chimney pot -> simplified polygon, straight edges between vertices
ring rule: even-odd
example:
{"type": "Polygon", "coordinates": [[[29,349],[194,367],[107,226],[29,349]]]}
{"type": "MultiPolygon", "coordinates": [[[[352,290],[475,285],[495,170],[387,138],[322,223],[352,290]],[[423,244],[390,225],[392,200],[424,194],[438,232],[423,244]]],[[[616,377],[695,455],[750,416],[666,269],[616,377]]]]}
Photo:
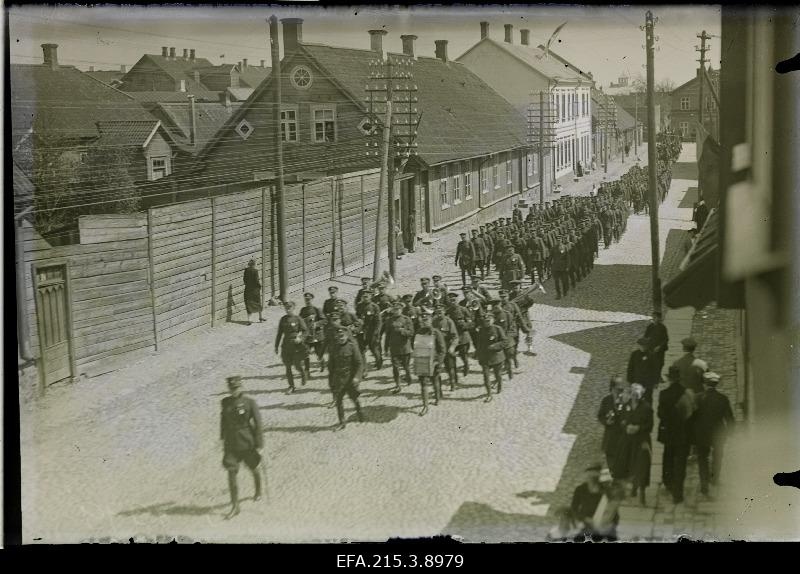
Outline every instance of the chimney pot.
{"type": "Polygon", "coordinates": [[[248,66],[248,61],[246,58],[242,60],[242,64],[244,69],[246,69],[248,66]]]}
{"type": "Polygon", "coordinates": [[[183,49],[183,60],[188,59],[188,49],[183,49]]]}
{"type": "Polygon", "coordinates": [[[162,49],[162,57],[168,57],[169,52],[169,48],[165,46],[163,46],[162,49]]]}
{"type": "Polygon", "coordinates": [[[174,47],[170,47],[169,54],[170,59],[173,59],[173,61],[176,57],[176,48],[174,47]]]}
{"type": "Polygon", "coordinates": [[[447,53],[447,48],[448,40],[435,40],[435,54],[436,58],[444,62],[448,62],[447,53]]]}
{"type": "Polygon", "coordinates": [[[230,113],[231,106],[230,93],[226,90],[220,93],[220,103],[225,106],[226,110],[230,113]]]}
{"type": "Polygon", "coordinates": [[[482,39],[488,38],[489,30],[489,22],[484,21],[480,23],[481,36],[481,40],[482,39]]]}
{"type": "Polygon", "coordinates": [[[44,65],[49,66],[52,70],[56,71],[59,67],[57,53],[58,44],[47,43],[41,45],[43,51],[44,65]]]}
{"type": "Polygon", "coordinates": [[[370,36],[370,46],[372,51],[376,52],[382,56],[383,52],[382,45],[382,38],[387,34],[386,30],[381,29],[379,30],[369,30],[368,32],[370,36]]]}
{"type": "Polygon", "coordinates": [[[505,24],[504,26],[505,32],[505,42],[511,44],[513,43],[512,33],[513,29],[513,25],[509,24],[505,24]]]}
{"type": "Polygon", "coordinates": [[[94,72],[94,66],[90,66],[89,68],[89,72],[94,72]]]}
{"type": "Polygon", "coordinates": [[[120,71],[122,74],[126,74],[127,72],[127,66],[123,64],[120,67],[120,71]]]}
{"type": "Polygon", "coordinates": [[[302,42],[302,27],[303,19],[299,18],[285,18],[280,20],[283,27],[283,43],[284,53],[289,53],[295,51],[302,42]]]}
{"type": "Polygon", "coordinates": [[[190,49],[190,60],[195,60],[196,56],[196,50],[194,49],[190,49]]]}
{"type": "Polygon", "coordinates": [[[401,35],[402,46],[403,54],[416,58],[415,51],[415,41],[419,38],[415,35],[401,35]]]}
{"type": "Polygon", "coordinates": [[[260,66],[261,68],[265,68],[266,67],[265,64],[265,60],[261,59],[263,60],[260,60],[260,66]]]}
{"type": "Polygon", "coordinates": [[[521,44],[526,46],[529,45],[529,38],[530,30],[526,29],[520,29],[521,44]]]}

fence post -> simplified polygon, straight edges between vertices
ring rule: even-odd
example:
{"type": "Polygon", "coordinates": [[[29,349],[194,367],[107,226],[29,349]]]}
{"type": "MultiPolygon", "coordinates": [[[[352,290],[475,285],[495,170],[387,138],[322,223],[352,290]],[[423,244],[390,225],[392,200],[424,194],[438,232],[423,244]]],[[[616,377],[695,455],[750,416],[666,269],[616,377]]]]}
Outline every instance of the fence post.
{"type": "Polygon", "coordinates": [[[216,309],[216,198],[211,197],[211,214],[212,218],[211,239],[211,279],[212,283],[211,288],[211,326],[215,327],[216,309]]]}
{"type": "Polygon", "coordinates": [[[304,223],[306,219],[306,198],[305,194],[306,184],[301,184],[301,207],[302,211],[301,226],[302,231],[301,240],[301,274],[302,288],[304,293],[306,288],[306,229],[304,223]]]}
{"type": "Polygon", "coordinates": [[[148,242],[148,251],[150,294],[152,314],[153,324],[154,346],[155,350],[158,351],[159,339],[158,335],[157,314],[155,299],[155,278],[154,267],[153,244],[153,220],[152,208],[149,208],[147,214],[148,242]]]}
{"type": "Polygon", "coordinates": [[[266,253],[266,208],[267,186],[262,187],[261,218],[261,298],[261,304],[264,305],[266,284],[266,268],[267,264],[266,253]]]}
{"type": "Polygon", "coordinates": [[[362,266],[366,266],[366,248],[365,244],[366,240],[365,235],[365,221],[364,198],[364,175],[359,176],[360,186],[360,199],[361,213],[360,217],[361,221],[361,228],[362,258],[362,266]]]}

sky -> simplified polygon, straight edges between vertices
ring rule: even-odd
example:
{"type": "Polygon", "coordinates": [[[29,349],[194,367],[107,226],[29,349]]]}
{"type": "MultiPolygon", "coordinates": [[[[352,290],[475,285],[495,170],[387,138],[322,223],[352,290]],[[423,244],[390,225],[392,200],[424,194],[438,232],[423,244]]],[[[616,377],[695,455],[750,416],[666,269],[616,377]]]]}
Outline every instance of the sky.
{"type": "Polygon", "coordinates": [[[593,76],[604,87],[622,75],[645,75],[644,31],[639,29],[649,8],[658,19],[656,25],[655,80],[670,79],[678,86],[696,75],[698,35],[703,29],[711,36],[709,58],[715,68],[719,66],[720,6],[511,6],[456,6],[427,7],[393,6],[319,7],[311,4],[295,6],[226,7],[196,6],[171,7],[149,6],[54,7],[38,6],[10,7],[9,16],[11,63],[42,63],[41,43],[57,43],[60,63],[84,69],[118,69],[123,63],[130,68],[144,53],[161,54],[161,46],[176,47],[179,56],[185,47],[216,64],[237,62],[244,58],[256,64],[263,59],[270,65],[268,26],[266,19],[273,14],[280,18],[303,18],[303,41],[355,48],[369,49],[368,29],[385,28],[389,33],[384,38],[384,50],[402,52],[400,34],[417,34],[417,55],[434,56],[434,40],[447,39],[449,59],[456,59],[480,39],[480,21],[490,22],[489,36],[501,42],[504,38],[504,24],[513,24],[513,43],[520,44],[519,29],[530,28],[531,44],[544,44],[559,25],[566,22],[553,45],[554,51],[593,76]]]}

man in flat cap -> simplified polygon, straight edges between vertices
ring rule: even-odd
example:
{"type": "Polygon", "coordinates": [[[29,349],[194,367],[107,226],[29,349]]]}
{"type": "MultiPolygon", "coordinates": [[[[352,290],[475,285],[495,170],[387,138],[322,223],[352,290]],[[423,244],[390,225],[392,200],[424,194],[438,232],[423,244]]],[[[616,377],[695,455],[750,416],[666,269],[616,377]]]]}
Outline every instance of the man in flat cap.
{"type": "Polygon", "coordinates": [[[698,468],[700,476],[701,492],[706,498],[710,498],[709,486],[716,486],[719,479],[726,438],[734,424],[734,418],[729,399],[716,389],[721,377],[716,372],[708,371],[703,376],[704,393],[699,398],[693,426],[694,442],[697,450],[698,468]],[[709,458],[711,458],[711,465],[709,473],[709,458]]]}
{"type": "Polygon", "coordinates": [[[221,401],[221,433],[220,437],[223,442],[224,452],[222,463],[227,472],[231,504],[231,509],[226,517],[229,519],[240,513],[237,476],[240,463],[244,462],[252,472],[255,490],[254,500],[258,501],[261,496],[261,481],[260,470],[261,456],[260,451],[263,447],[263,436],[262,425],[258,406],[252,398],[243,395],[241,376],[227,377],[228,396],[221,401]]]}
{"type": "Polygon", "coordinates": [[[695,353],[697,343],[695,339],[691,337],[686,337],[681,342],[682,347],[685,354],[677,360],[673,362],[672,366],[678,368],[680,372],[680,383],[686,388],[690,389],[697,395],[703,392],[702,381],[702,373],[695,364],[696,358],[695,353]]]}
{"type": "Polygon", "coordinates": [[[648,325],[643,336],[650,341],[651,346],[650,350],[654,363],[654,370],[656,375],[660,378],[663,369],[665,353],[668,349],[669,337],[667,329],[663,322],[663,316],[661,310],[654,310],[652,316],[652,320],[648,325]]]}
{"type": "Polygon", "coordinates": [[[455,265],[461,268],[462,286],[466,284],[466,279],[467,275],[474,275],[475,260],[476,260],[474,247],[472,242],[467,239],[467,233],[460,233],[461,239],[458,244],[455,259],[455,265]]]}
{"type": "Polygon", "coordinates": [[[672,365],[668,370],[669,387],[659,392],[658,411],[659,424],[657,438],[664,446],[662,462],[662,482],[672,495],[674,504],[681,504],[684,499],[684,487],[687,459],[690,451],[691,419],[695,409],[694,395],[691,390],[685,388],[680,382],[680,369],[672,365]]]}
{"type": "Polygon", "coordinates": [[[364,419],[358,398],[359,394],[359,384],[363,374],[364,360],[356,344],[351,338],[350,331],[345,327],[341,326],[336,329],[335,340],[330,349],[329,362],[329,383],[337,409],[338,423],[336,430],[343,430],[346,425],[344,415],[344,408],[343,404],[344,396],[347,395],[355,405],[358,420],[363,423],[364,419]]]}

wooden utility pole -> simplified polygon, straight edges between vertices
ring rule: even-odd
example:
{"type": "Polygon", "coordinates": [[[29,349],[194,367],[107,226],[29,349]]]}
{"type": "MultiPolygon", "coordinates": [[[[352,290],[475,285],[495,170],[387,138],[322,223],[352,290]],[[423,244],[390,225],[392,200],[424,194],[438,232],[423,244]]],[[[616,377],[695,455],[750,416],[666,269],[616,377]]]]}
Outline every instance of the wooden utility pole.
{"type": "Polygon", "coordinates": [[[704,127],[703,117],[704,115],[703,103],[704,105],[705,63],[706,63],[705,54],[707,50],[706,41],[710,39],[705,30],[703,30],[697,37],[701,39],[701,46],[699,47],[695,46],[695,50],[700,52],[700,58],[698,61],[700,65],[698,72],[699,94],[699,112],[698,116],[700,125],[704,127]]]}
{"type": "MultiPolygon", "coordinates": [[[[278,21],[277,17],[273,15],[268,19],[269,25],[272,62],[272,77],[274,78],[275,94],[273,106],[273,119],[277,165],[276,216],[279,274],[279,297],[282,302],[287,301],[288,285],[287,257],[286,248],[286,239],[284,223],[285,219],[285,206],[282,133],[280,119],[280,112],[282,97],[281,75],[279,50],[278,21]]],[[[267,263],[262,261],[262,266],[267,263]]]]}
{"type": "Polygon", "coordinates": [[[638,93],[635,93],[635,128],[634,132],[635,154],[638,159],[639,135],[638,110],[638,93]]]}
{"type": "Polygon", "coordinates": [[[538,148],[539,166],[539,180],[540,188],[539,193],[540,203],[540,210],[544,205],[544,148],[545,144],[544,133],[544,107],[545,97],[544,92],[540,90],[539,95],[539,144],[538,148]]]}
{"type": "MultiPolygon", "coordinates": [[[[381,166],[379,182],[379,190],[377,202],[377,211],[376,230],[373,263],[373,281],[378,281],[380,277],[379,263],[380,259],[380,237],[382,233],[382,216],[383,190],[387,180],[389,147],[390,141],[390,133],[392,114],[392,110],[391,101],[387,99],[383,130],[381,157],[381,166]]],[[[392,224],[389,220],[388,225],[391,231],[392,224]]]]}
{"type": "Polygon", "coordinates": [[[394,204],[394,174],[395,164],[391,138],[392,130],[392,103],[393,87],[392,60],[386,55],[386,71],[385,75],[387,79],[386,90],[387,112],[384,137],[384,144],[382,169],[386,170],[385,180],[387,187],[387,228],[388,233],[387,240],[388,261],[389,273],[394,278],[396,274],[396,243],[394,204]]]}
{"type": "Polygon", "coordinates": [[[652,294],[654,311],[661,311],[662,305],[661,286],[659,270],[660,259],[658,209],[660,200],[657,185],[657,165],[655,135],[655,104],[654,81],[654,29],[655,21],[651,11],[647,11],[645,28],[646,34],[647,68],[648,155],[648,168],[650,196],[651,252],[652,294]]]}

